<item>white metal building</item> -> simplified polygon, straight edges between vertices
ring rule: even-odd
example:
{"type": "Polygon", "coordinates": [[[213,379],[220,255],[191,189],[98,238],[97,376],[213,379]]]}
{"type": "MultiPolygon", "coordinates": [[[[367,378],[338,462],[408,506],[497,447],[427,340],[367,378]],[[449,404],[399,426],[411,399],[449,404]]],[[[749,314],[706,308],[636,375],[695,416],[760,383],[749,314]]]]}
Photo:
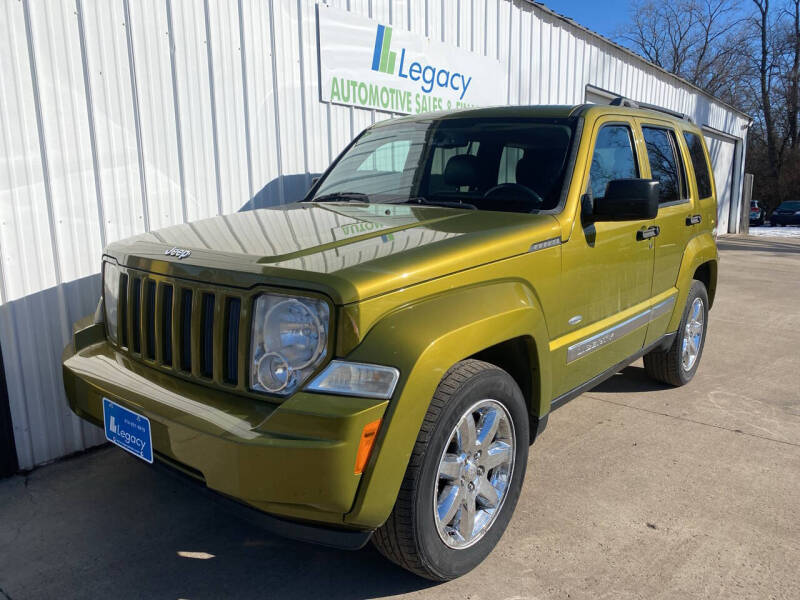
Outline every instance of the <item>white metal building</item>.
{"type": "Polygon", "coordinates": [[[0,426],[4,400],[8,405],[19,468],[28,468],[103,441],[103,433],[73,417],[66,406],[61,383],[60,354],[69,337],[72,322],[94,310],[99,296],[100,253],[106,243],[141,232],[239,210],[260,203],[287,202],[301,198],[312,180],[361,129],[393,114],[326,102],[320,88],[319,21],[322,10],[348,11],[428,43],[424,38],[498,61],[505,83],[500,102],[511,104],[574,104],[621,95],[689,114],[706,132],[717,182],[720,232],[737,230],[748,116],[541,5],[522,0],[213,0],[4,0],[0,5],[0,343],[6,376],[7,400],[0,381],[0,426]]]}

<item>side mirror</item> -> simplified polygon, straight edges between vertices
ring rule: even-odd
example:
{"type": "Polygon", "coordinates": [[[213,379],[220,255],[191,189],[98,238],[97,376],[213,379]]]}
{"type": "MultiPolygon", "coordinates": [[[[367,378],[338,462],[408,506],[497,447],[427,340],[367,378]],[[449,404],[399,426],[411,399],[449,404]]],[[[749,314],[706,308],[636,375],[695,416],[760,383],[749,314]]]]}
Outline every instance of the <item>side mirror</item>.
{"type": "Polygon", "coordinates": [[[592,218],[596,221],[622,221],[647,220],[655,218],[658,214],[660,182],[656,180],[640,179],[617,179],[609,182],[607,186],[605,196],[594,199],[592,218]]]}

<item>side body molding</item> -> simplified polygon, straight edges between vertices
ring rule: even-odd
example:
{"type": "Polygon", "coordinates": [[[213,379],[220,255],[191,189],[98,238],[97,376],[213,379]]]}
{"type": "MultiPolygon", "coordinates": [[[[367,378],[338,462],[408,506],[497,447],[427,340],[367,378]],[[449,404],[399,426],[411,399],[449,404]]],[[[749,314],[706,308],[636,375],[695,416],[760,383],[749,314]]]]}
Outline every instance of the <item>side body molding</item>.
{"type": "Polygon", "coordinates": [[[377,527],[384,522],[392,510],[415,442],[431,399],[440,380],[452,365],[486,348],[522,335],[542,351],[531,351],[532,369],[538,376],[538,385],[533,388],[532,412],[537,416],[546,414],[551,400],[551,370],[547,353],[548,334],[541,307],[532,289],[518,280],[506,280],[458,289],[414,304],[404,306],[386,316],[373,327],[362,342],[347,358],[351,360],[393,365],[400,370],[400,382],[387,410],[376,447],[362,478],[353,508],[345,517],[345,522],[362,527],[377,527]]]}

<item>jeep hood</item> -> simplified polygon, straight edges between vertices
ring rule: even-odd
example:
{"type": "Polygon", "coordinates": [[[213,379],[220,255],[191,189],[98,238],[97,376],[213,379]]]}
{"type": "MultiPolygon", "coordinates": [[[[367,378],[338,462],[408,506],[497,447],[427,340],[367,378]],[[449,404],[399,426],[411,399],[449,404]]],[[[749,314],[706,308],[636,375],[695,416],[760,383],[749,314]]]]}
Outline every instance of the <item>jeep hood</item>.
{"type": "Polygon", "coordinates": [[[533,243],[559,236],[560,230],[553,216],[495,212],[425,206],[349,203],[297,203],[273,209],[263,209],[221,216],[151,232],[111,244],[105,253],[128,267],[197,281],[244,288],[265,284],[283,287],[314,290],[327,294],[338,304],[347,304],[473,267],[528,252],[533,243]]]}

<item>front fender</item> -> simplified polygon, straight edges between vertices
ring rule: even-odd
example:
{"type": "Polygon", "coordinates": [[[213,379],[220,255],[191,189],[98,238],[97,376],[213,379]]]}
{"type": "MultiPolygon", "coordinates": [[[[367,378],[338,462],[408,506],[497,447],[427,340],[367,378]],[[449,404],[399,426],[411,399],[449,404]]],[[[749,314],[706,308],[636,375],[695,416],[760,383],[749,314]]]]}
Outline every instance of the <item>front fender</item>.
{"type": "Polygon", "coordinates": [[[550,365],[544,352],[549,338],[541,306],[532,289],[521,281],[509,280],[458,289],[396,310],[377,323],[358,347],[349,354],[348,360],[395,366],[401,373],[398,389],[387,410],[375,450],[364,473],[353,508],[344,521],[360,526],[373,528],[381,525],[388,517],[393,507],[424,417],[436,388],[446,372],[452,365],[486,348],[516,337],[528,336],[541,351],[532,353],[533,368],[538,371],[538,388],[534,388],[531,410],[538,416],[548,412],[551,389],[550,365]]]}
{"type": "MultiPolygon", "coordinates": [[[[667,329],[668,332],[676,331],[680,323],[693,277],[699,266],[710,261],[715,267],[712,273],[712,285],[716,285],[716,266],[719,259],[717,246],[711,233],[705,232],[691,239],[685,249],[676,284],[678,289],[678,295],[673,314],[667,329]]],[[[708,289],[709,298],[713,298],[714,289],[708,289]]]]}

